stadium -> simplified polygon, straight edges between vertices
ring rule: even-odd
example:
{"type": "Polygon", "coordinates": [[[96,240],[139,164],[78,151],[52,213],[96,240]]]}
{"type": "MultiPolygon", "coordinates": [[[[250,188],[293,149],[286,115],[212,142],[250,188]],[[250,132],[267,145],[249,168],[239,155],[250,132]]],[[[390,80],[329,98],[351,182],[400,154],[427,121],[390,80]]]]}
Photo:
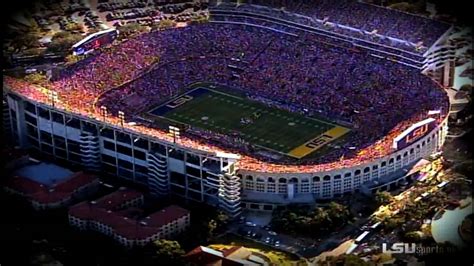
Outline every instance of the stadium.
{"type": "Polygon", "coordinates": [[[309,203],[363,190],[391,189],[407,178],[407,173],[422,159],[440,150],[447,133],[447,120],[450,108],[448,96],[443,89],[451,83],[454,49],[447,41],[453,26],[426,18],[354,1],[296,1],[282,9],[259,0],[244,4],[219,2],[210,3],[208,22],[183,24],[169,29],[153,31],[99,48],[97,41],[88,57],[63,69],[59,75],[41,86],[4,76],[4,86],[7,91],[5,116],[10,121],[12,133],[18,146],[34,148],[59,160],[74,162],[89,170],[106,172],[146,187],[156,196],[175,195],[220,207],[233,216],[238,216],[243,209],[272,210],[277,206],[292,203],[309,203]]]}

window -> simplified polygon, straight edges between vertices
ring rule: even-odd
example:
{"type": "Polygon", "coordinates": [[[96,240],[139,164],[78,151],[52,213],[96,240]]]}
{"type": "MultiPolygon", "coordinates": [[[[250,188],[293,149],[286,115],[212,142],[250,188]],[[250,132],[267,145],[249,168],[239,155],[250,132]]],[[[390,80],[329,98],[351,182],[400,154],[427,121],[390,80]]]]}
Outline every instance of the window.
{"type": "Polygon", "coordinates": [[[309,181],[308,179],[302,179],[301,182],[300,187],[301,185],[301,192],[304,193],[308,193],[310,192],[310,188],[309,181]]]}
{"type": "Polygon", "coordinates": [[[141,165],[137,164],[135,164],[135,172],[145,174],[145,176],[148,172],[148,169],[145,167],[141,165]]]}
{"type": "Polygon", "coordinates": [[[199,158],[200,157],[189,153],[187,155],[187,162],[197,165],[200,165],[199,158]]]}
{"type": "Polygon", "coordinates": [[[151,143],[151,151],[156,152],[162,155],[166,155],[166,147],[163,145],[156,143],[151,143]]]}
{"type": "Polygon", "coordinates": [[[53,154],[53,150],[52,146],[42,143],[41,145],[41,149],[42,151],[47,153],[49,154],[53,154]]]}
{"type": "Polygon", "coordinates": [[[271,177],[269,177],[267,181],[267,192],[271,193],[275,193],[276,189],[275,179],[271,177]]]}
{"type": "Polygon", "coordinates": [[[27,124],[27,134],[30,136],[34,136],[32,137],[37,138],[37,128],[31,125],[27,124]]]}
{"type": "Polygon", "coordinates": [[[37,139],[29,136],[28,139],[29,144],[33,145],[34,147],[39,148],[39,143],[37,139]]]}
{"type": "Polygon", "coordinates": [[[42,142],[46,142],[47,143],[52,144],[52,138],[50,133],[40,130],[40,137],[42,142]]]}
{"type": "Polygon", "coordinates": [[[50,115],[49,110],[41,108],[42,107],[38,107],[39,116],[48,120],[50,119],[50,115]]]}
{"type": "Polygon", "coordinates": [[[70,152],[81,153],[80,150],[80,146],[79,142],[71,140],[68,139],[67,141],[68,149],[70,152]]]}
{"type": "Polygon", "coordinates": [[[123,168],[132,170],[133,168],[133,164],[127,161],[120,159],[118,159],[118,166],[122,167],[123,168]]]}
{"type": "Polygon", "coordinates": [[[70,151],[69,156],[69,160],[71,160],[77,162],[81,162],[81,156],[75,153],[71,153],[70,151]]]}
{"type": "Polygon", "coordinates": [[[117,131],[116,134],[116,139],[119,143],[120,142],[128,144],[131,144],[131,139],[130,135],[120,132],[117,131]]]}
{"type": "Polygon", "coordinates": [[[63,149],[66,149],[66,142],[65,138],[57,135],[53,135],[54,141],[55,146],[63,149]]]}
{"type": "Polygon", "coordinates": [[[115,165],[116,165],[116,159],[114,157],[104,154],[100,155],[102,156],[102,161],[108,163],[115,165]]]}
{"type": "Polygon", "coordinates": [[[34,105],[31,103],[26,101],[25,104],[25,110],[31,113],[36,114],[36,109],[35,105],[34,105]]]}
{"type": "Polygon", "coordinates": [[[110,150],[115,151],[115,144],[109,141],[105,141],[104,139],[103,143],[104,149],[106,149],[110,150]]]}
{"type": "Polygon", "coordinates": [[[130,148],[120,145],[117,144],[117,152],[128,156],[132,157],[132,150],[130,148]]]}
{"type": "Polygon", "coordinates": [[[93,124],[86,122],[82,121],[82,125],[83,125],[82,127],[83,131],[91,133],[94,135],[98,134],[97,133],[97,128],[95,124],[93,124]]]}
{"type": "Polygon", "coordinates": [[[146,156],[145,152],[144,152],[134,149],[134,155],[136,159],[142,160],[146,160],[146,156]]]}
{"type": "Polygon", "coordinates": [[[114,174],[115,175],[117,171],[117,168],[114,166],[113,166],[106,164],[102,163],[101,166],[103,170],[104,171],[108,173],[114,174]]]}
{"type": "Polygon", "coordinates": [[[67,152],[63,149],[55,148],[55,152],[56,156],[64,158],[67,158],[67,152]]]}
{"type": "Polygon", "coordinates": [[[201,171],[198,169],[194,167],[188,166],[186,166],[186,173],[196,177],[200,177],[201,175],[201,171]]]}
{"type": "Polygon", "coordinates": [[[64,124],[64,120],[63,115],[56,112],[51,112],[52,116],[52,120],[55,122],[62,124],[64,124]]]}
{"type": "Polygon", "coordinates": [[[174,158],[180,160],[184,160],[184,152],[180,150],[172,149],[169,153],[169,157],[174,158]]]}
{"type": "Polygon", "coordinates": [[[37,125],[37,121],[36,118],[31,116],[26,113],[25,114],[25,119],[27,122],[32,124],[36,126],[37,125]]]}
{"type": "Polygon", "coordinates": [[[261,178],[257,178],[256,189],[257,192],[265,192],[265,181],[261,178]]]}
{"type": "Polygon", "coordinates": [[[278,192],[281,193],[287,193],[287,180],[285,178],[281,178],[277,181],[279,182],[278,187],[278,192]]]}
{"type": "Polygon", "coordinates": [[[133,178],[133,172],[130,171],[119,167],[118,170],[118,175],[123,177],[129,179],[133,178]]]}
{"type": "Polygon", "coordinates": [[[71,118],[66,119],[66,125],[73,128],[80,129],[80,121],[78,119],[74,118],[71,117],[71,118]]]}
{"type": "Polygon", "coordinates": [[[108,128],[102,128],[98,131],[100,131],[100,135],[103,137],[105,137],[110,139],[114,139],[114,135],[113,130],[112,130],[108,128]]]}

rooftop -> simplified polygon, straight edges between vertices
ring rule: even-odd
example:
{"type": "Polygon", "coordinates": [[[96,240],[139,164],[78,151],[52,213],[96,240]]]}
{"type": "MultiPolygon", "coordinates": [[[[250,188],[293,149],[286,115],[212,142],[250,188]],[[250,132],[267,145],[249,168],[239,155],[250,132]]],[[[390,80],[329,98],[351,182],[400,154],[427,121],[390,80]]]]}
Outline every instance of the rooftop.
{"type": "Polygon", "coordinates": [[[137,207],[129,207],[123,208],[121,205],[127,202],[143,196],[143,193],[127,188],[120,188],[119,190],[103,197],[98,200],[89,202],[82,202],[70,208],[69,215],[73,216],[80,219],[99,222],[112,228],[116,234],[131,240],[136,239],[141,240],[152,236],[160,232],[162,226],[182,217],[189,214],[189,211],[176,205],[171,205],[144,218],[138,218],[144,211],[137,207]]]}
{"type": "Polygon", "coordinates": [[[26,166],[15,171],[15,174],[34,181],[38,183],[44,184],[45,186],[50,187],[61,182],[66,180],[72,178],[73,172],[68,169],[59,166],[54,164],[44,163],[40,163],[38,164],[34,164],[26,166]]]}

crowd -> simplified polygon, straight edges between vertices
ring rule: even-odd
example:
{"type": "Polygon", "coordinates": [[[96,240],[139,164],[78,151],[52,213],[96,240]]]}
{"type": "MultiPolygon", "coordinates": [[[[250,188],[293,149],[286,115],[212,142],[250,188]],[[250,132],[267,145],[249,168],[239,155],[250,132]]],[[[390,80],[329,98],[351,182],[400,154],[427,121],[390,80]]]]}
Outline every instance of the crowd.
{"type": "MultiPolygon", "coordinates": [[[[208,82],[242,90],[252,99],[295,111],[307,110],[307,115],[316,115],[345,121],[352,124],[354,133],[337,149],[333,149],[321,158],[287,162],[299,165],[284,165],[269,158],[256,158],[254,147],[238,138],[234,140],[222,135],[193,128],[188,136],[184,135],[179,141],[184,146],[207,151],[226,150],[242,154],[240,162],[242,169],[276,172],[307,172],[329,170],[338,167],[359,164],[390,153],[393,139],[412,124],[425,118],[428,110],[443,109],[443,117],[448,109],[448,103],[445,93],[427,77],[415,70],[386,60],[375,58],[364,52],[323,43],[315,35],[289,36],[259,28],[236,25],[219,25],[211,23],[143,34],[97,53],[65,70],[58,79],[44,86],[53,88],[60,95],[55,107],[102,119],[100,106],[107,106],[110,115],[105,120],[118,125],[117,111],[125,111],[127,121],[136,121],[139,115],[157,103],[181,92],[190,84],[197,82],[208,82]],[[199,139],[189,135],[199,135],[199,139]]],[[[50,99],[45,92],[23,82],[8,78],[4,82],[10,87],[18,88],[20,93],[43,102],[50,103],[50,99]]],[[[173,141],[166,131],[151,127],[124,124],[125,128],[173,141]]]]}
{"type": "Polygon", "coordinates": [[[272,1],[256,0],[251,2],[256,5],[275,7],[276,11],[263,8],[257,8],[245,4],[241,4],[237,7],[232,4],[221,4],[216,8],[223,9],[237,9],[242,11],[267,15],[279,18],[302,23],[327,30],[340,33],[347,35],[397,47],[407,50],[416,51],[413,45],[423,41],[423,46],[430,47],[443,33],[447,31],[450,25],[424,17],[386,8],[383,8],[357,1],[338,0],[298,1],[288,1],[282,0],[272,1]],[[398,39],[405,42],[395,42],[385,38],[374,38],[374,34],[366,34],[376,32],[378,36],[385,36],[398,39]],[[325,22],[330,22],[354,28],[356,30],[351,30],[340,27],[331,27],[325,22]],[[301,17],[295,16],[294,13],[305,15],[308,19],[301,17]],[[290,12],[282,12],[282,10],[288,11],[290,12]]]}

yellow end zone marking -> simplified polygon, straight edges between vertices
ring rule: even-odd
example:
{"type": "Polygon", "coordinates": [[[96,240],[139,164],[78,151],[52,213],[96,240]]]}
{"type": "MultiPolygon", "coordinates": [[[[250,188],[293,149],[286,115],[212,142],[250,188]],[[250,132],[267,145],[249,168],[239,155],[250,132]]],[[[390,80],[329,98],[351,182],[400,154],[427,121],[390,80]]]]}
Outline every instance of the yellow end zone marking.
{"type": "Polygon", "coordinates": [[[291,156],[300,159],[330,142],[342,136],[351,130],[350,129],[338,126],[332,128],[324,133],[298,147],[295,148],[287,154],[291,156]]]}

